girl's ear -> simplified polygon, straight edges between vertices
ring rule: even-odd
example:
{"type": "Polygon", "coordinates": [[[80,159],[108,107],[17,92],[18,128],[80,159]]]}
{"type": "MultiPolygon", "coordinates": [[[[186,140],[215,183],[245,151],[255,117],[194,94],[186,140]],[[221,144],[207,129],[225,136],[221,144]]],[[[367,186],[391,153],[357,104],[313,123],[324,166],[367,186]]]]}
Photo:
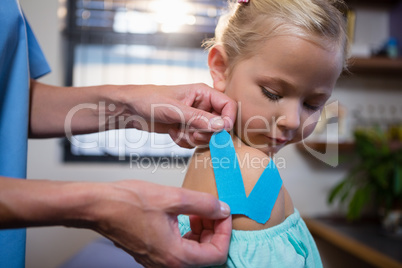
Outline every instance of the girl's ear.
{"type": "Polygon", "coordinates": [[[228,65],[227,56],[222,46],[218,45],[216,45],[211,48],[208,55],[208,63],[210,71],[211,76],[213,80],[213,87],[221,92],[224,92],[226,87],[227,77],[226,78],[227,74],[228,65]]]}

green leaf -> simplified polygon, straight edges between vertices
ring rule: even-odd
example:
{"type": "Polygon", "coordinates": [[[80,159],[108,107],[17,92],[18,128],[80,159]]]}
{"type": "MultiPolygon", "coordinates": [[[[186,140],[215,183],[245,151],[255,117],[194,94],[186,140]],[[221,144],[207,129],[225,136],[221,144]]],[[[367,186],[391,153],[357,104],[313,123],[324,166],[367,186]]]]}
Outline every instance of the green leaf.
{"type": "Polygon", "coordinates": [[[382,188],[380,189],[386,189],[390,188],[390,181],[392,180],[391,175],[392,177],[391,169],[392,171],[392,163],[386,162],[384,163],[377,163],[377,165],[370,170],[370,174],[378,185],[382,188]]]}
{"type": "Polygon", "coordinates": [[[394,193],[396,196],[401,196],[402,198],[402,168],[401,166],[397,166],[395,169],[394,176],[394,183],[393,187],[394,193]]]}
{"type": "Polygon", "coordinates": [[[372,193],[371,191],[371,187],[369,185],[365,185],[367,186],[360,188],[355,191],[353,196],[349,204],[348,210],[347,217],[349,220],[353,220],[357,219],[361,216],[361,212],[363,208],[366,204],[367,202],[370,198],[372,193]]]}
{"type": "MultiPolygon", "coordinates": [[[[341,204],[345,203],[345,202],[350,195],[352,191],[352,189],[347,189],[346,186],[343,192],[343,193],[340,198],[340,202],[341,204]]],[[[352,188],[351,186],[350,188],[352,188]]]]}
{"type": "Polygon", "coordinates": [[[343,180],[334,186],[330,192],[327,200],[329,204],[333,203],[334,200],[339,198],[340,199],[340,203],[344,203],[346,199],[350,194],[355,184],[355,182],[359,176],[359,174],[361,171],[361,165],[357,165],[359,166],[354,167],[343,180]]]}
{"type": "Polygon", "coordinates": [[[334,199],[339,196],[339,195],[346,184],[347,183],[347,179],[345,179],[339,183],[331,190],[328,198],[328,202],[329,204],[333,203],[334,199]]]}

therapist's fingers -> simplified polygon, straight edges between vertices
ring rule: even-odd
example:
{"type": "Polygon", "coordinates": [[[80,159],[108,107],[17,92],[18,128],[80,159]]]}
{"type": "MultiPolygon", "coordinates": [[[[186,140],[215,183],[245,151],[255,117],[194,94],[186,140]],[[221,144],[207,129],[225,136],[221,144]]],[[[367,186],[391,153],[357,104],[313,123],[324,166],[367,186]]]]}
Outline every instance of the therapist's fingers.
{"type": "Polygon", "coordinates": [[[198,107],[189,107],[183,106],[181,108],[187,127],[197,129],[200,131],[210,132],[217,131],[221,130],[225,128],[225,121],[222,117],[203,110],[198,107]]]}
{"type": "MultiPolygon", "coordinates": [[[[162,107],[158,109],[158,113],[156,119],[158,123],[173,124],[178,124],[181,126],[183,126],[186,131],[193,129],[203,132],[213,132],[221,130],[225,128],[225,125],[230,126],[229,119],[228,117],[223,118],[223,117],[214,113],[210,112],[211,107],[188,106],[184,104],[176,104],[176,106],[162,107]]],[[[233,114],[237,111],[233,110],[233,114]]]]}
{"type": "Polygon", "coordinates": [[[180,146],[186,148],[193,148],[197,146],[206,145],[208,145],[209,142],[213,133],[198,132],[197,130],[189,130],[187,131],[180,128],[169,128],[168,133],[174,142],[180,146]]]}
{"type": "Polygon", "coordinates": [[[230,236],[231,222],[226,220],[229,216],[229,209],[212,195],[175,187],[164,186],[143,181],[127,180],[104,184],[92,185],[96,192],[95,198],[96,202],[89,202],[92,207],[84,209],[91,211],[90,215],[95,215],[96,222],[94,230],[105,236],[134,257],[137,261],[147,267],[171,267],[206,266],[223,263],[226,259],[230,236]],[[180,214],[189,214],[198,215],[198,219],[203,220],[210,218],[211,224],[205,224],[205,233],[198,227],[192,239],[181,238],[177,216],[180,214]]]}
{"type": "Polygon", "coordinates": [[[228,130],[228,131],[232,129],[235,121],[236,120],[237,110],[237,102],[236,102],[223,93],[220,92],[216,90],[212,90],[210,98],[210,103],[212,108],[210,112],[214,115],[218,115],[223,119],[224,123],[224,129],[228,130]]]}
{"type": "Polygon", "coordinates": [[[218,131],[222,129],[231,130],[236,119],[237,107],[237,103],[224,94],[214,90],[209,91],[198,91],[198,95],[194,97],[193,103],[191,103],[187,106],[183,105],[180,109],[185,120],[187,126],[203,131],[208,132],[218,131]]]}
{"type": "Polygon", "coordinates": [[[237,113],[237,103],[226,95],[204,84],[192,84],[173,87],[169,87],[168,90],[162,90],[158,92],[165,97],[156,101],[160,104],[154,110],[153,116],[157,122],[170,124],[177,123],[203,131],[208,132],[218,131],[224,128],[229,131],[233,126],[237,113]]]}
{"type": "Polygon", "coordinates": [[[226,261],[228,252],[231,235],[232,227],[231,217],[220,220],[212,220],[206,219],[196,216],[191,216],[190,219],[191,231],[184,236],[183,243],[184,255],[186,256],[188,263],[196,263],[201,266],[213,263],[215,265],[223,264],[226,261]]]}
{"type": "MultiPolygon", "coordinates": [[[[212,125],[217,123],[219,124],[221,123],[220,119],[224,120],[224,129],[229,130],[232,128],[236,118],[237,112],[237,103],[225,94],[217,90],[208,87],[202,88],[201,85],[199,87],[195,87],[194,93],[193,102],[190,106],[207,112],[215,116],[219,116],[221,118],[206,116],[210,121],[212,125]],[[214,122],[215,119],[218,122],[214,122]]],[[[197,127],[200,128],[203,126],[197,127]]],[[[193,125],[196,126],[197,128],[196,124],[193,125]]],[[[199,123],[202,124],[202,122],[199,123]]]]}
{"type": "Polygon", "coordinates": [[[176,189],[176,195],[175,200],[170,203],[168,208],[166,208],[166,212],[174,214],[182,214],[197,215],[204,218],[213,219],[220,219],[227,218],[230,214],[230,210],[229,206],[225,203],[218,200],[217,198],[210,194],[195,191],[181,188],[176,189]]]}

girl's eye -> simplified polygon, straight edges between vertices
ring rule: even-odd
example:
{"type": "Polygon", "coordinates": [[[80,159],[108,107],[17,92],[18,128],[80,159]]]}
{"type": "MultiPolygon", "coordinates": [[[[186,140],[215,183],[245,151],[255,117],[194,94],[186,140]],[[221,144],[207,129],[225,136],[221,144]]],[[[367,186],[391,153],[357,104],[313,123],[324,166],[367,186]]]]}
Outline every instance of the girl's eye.
{"type": "Polygon", "coordinates": [[[306,103],[304,103],[304,106],[309,110],[314,111],[318,111],[321,107],[322,106],[318,106],[310,105],[306,103]]]}
{"type": "Polygon", "coordinates": [[[265,96],[269,99],[273,101],[277,101],[283,97],[280,96],[272,93],[262,86],[261,85],[261,90],[264,95],[265,96]]]}

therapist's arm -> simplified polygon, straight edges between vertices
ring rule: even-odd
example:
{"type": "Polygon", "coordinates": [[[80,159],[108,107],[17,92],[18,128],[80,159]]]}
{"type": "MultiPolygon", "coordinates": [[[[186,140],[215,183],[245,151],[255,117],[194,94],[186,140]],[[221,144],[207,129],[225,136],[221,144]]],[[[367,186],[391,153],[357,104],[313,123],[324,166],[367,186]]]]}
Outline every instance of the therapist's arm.
{"type": "Polygon", "coordinates": [[[175,141],[180,136],[182,129],[186,129],[184,141],[176,141],[180,145],[186,147],[193,147],[197,145],[207,143],[212,132],[219,130],[223,128],[230,130],[235,119],[237,106],[235,102],[225,95],[204,84],[196,84],[172,86],[138,85],[107,85],[87,87],[60,87],[52,86],[31,80],[30,127],[30,138],[60,137],[69,134],[79,134],[96,132],[119,128],[135,128],[154,132],[169,133],[175,141]]]}
{"type": "Polygon", "coordinates": [[[134,257],[136,261],[148,267],[168,267],[201,266],[221,264],[226,261],[231,233],[231,222],[230,211],[211,195],[178,188],[164,186],[135,180],[106,183],[76,182],[65,182],[41,180],[25,180],[0,177],[0,229],[21,227],[61,225],[70,227],[91,229],[105,236],[134,257]],[[192,225],[193,231],[182,238],[179,231],[176,216],[181,213],[199,215],[192,217],[192,225]]]}

